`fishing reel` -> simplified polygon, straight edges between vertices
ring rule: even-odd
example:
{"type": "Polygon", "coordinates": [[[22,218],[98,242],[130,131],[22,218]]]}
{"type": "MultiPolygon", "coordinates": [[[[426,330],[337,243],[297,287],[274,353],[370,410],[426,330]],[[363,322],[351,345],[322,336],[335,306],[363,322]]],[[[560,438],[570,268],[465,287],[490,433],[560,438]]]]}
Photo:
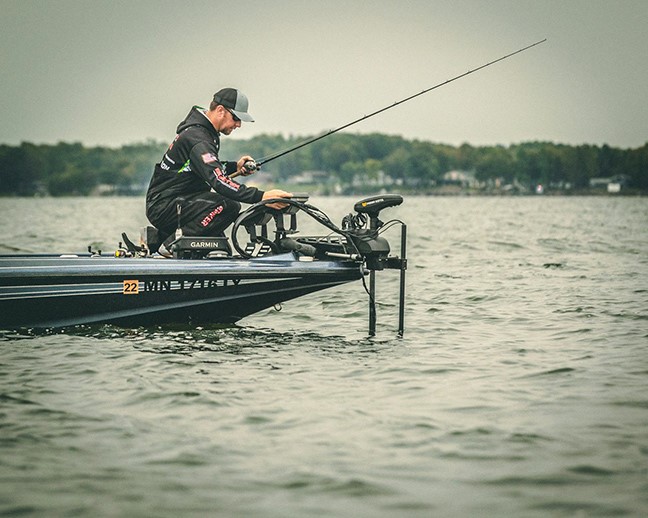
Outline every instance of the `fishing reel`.
{"type": "Polygon", "coordinates": [[[252,174],[256,172],[256,171],[260,169],[260,166],[253,160],[249,160],[244,163],[241,173],[243,176],[247,176],[252,174]]]}

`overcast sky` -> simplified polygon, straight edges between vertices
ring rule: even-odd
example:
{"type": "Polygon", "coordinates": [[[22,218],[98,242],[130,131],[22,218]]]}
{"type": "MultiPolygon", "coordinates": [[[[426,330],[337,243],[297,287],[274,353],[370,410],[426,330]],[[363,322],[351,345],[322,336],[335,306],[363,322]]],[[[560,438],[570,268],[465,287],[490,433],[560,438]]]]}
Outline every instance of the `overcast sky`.
{"type": "Polygon", "coordinates": [[[546,37],[548,42],[417,98],[348,129],[353,132],[379,132],[455,145],[465,142],[475,145],[507,144],[543,139],[564,144],[608,144],[622,148],[639,147],[648,141],[648,0],[227,0],[37,0],[0,0],[0,121],[0,144],[73,142],[114,146],[153,139],[169,143],[179,122],[193,104],[207,105],[215,91],[225,86],[237,87],[248,95],[255,123],[244,124],[233,136],[245,139],[261,133],[306,136],[329,130],[546,37]]]}

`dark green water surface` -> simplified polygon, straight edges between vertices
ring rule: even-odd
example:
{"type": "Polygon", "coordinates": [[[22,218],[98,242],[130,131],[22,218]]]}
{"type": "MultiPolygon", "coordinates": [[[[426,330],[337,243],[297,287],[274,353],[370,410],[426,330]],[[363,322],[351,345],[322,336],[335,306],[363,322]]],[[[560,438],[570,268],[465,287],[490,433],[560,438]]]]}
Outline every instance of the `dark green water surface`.
{"type": "MultiPolygon", "coordinates": [[[[379,274],[378,336],[367,339],[367,299],[360,282],[312,295],[245,319],[233,327],[123,329],[106,325],[35,335],[0,330],[0,516],[270,516],[424,516],[644,516],[648,514],[648,198],[422,198],[412,197],[385,214],[409,222],[408,297],[405,338],[396,338],[397,272],[379,274]]],[[[0,252],[83,252],[91,241],[111,252],[125,230],[136,235],[143,220],[143,200],[126,198],[0,199],[0,252]]],[[[338,223],[356,201],[349,198],[311,199],[338,223]]]]}

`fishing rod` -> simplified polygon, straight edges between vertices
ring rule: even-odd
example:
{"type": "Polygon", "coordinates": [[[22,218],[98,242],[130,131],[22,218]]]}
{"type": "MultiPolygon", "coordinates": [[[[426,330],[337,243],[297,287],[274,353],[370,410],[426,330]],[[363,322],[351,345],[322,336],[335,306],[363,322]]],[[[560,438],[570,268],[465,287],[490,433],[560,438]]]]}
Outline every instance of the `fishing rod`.
{"type": "MultiPolygon", "coordinates": [[[[245,169],[252,172],[258,169],[263,165],[271,161],[318,141],[349,127],[420,96],[478,71],[530,49],[547,41],[546,38],[498,58],[433,86],[373,112],[316,137],[307,140],[295,146],[281,152],[267,156],[258,161],[247,161],[244,165],[245,169]]],[[[230,175],[231,178],[238,176],[243,172],[235,172],[230,175]]]]}

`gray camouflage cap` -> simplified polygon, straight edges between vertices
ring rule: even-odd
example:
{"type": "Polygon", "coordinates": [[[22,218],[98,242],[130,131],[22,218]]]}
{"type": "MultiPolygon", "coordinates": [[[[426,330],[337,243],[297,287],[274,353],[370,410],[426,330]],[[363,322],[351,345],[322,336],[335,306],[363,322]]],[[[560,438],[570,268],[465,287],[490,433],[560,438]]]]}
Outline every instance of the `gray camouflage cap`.
{"type": "Polygon", "coordinates": [[[248,112],[248,108],[249,104],[247,96],[238,90],[233,88],[224,88],[215,93],[213,98],[214,102],[223,106],[231,111],[239,120],[247,122],[254,122],[254,120],[248,112]]]}

